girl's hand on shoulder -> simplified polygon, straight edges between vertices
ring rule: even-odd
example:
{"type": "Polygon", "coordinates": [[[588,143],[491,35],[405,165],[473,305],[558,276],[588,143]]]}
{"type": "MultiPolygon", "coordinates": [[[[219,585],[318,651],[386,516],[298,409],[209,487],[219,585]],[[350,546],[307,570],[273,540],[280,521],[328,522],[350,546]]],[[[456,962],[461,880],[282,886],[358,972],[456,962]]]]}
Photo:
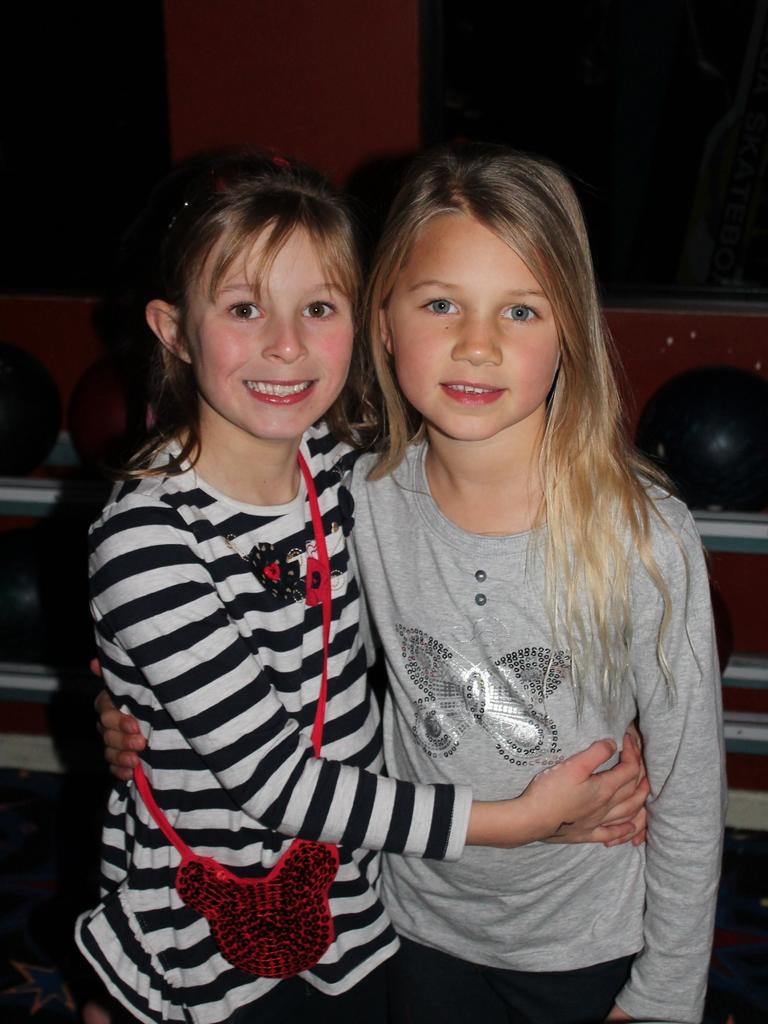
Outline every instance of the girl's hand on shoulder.
{"type": "Polygon", "coordinates": [[[110,769],[113,775],[122,780],[132,779],[134,768],[139,762],[137,753],[145,748],[146,741],[135,718],[120,711],[116,708],[108,691],[102,689],[95,700],[95,709],[99,717],[97,726],[105,744],[105,758],[110,765],[110,769]]]}
{"type": "Polygon", "coordinates": [[[643,808],[649,792],[640,751],[629,737],[625,737],[620,762],[612,768],[601,772],[595,771],[615,753],[615,744],[608,740],[597,741],[588,748],[536,777],[523,794],[530,802],[536,822],[537,838],[554,843],[601,843],[612,846],[630,840],[645,827],[643,808]]]}

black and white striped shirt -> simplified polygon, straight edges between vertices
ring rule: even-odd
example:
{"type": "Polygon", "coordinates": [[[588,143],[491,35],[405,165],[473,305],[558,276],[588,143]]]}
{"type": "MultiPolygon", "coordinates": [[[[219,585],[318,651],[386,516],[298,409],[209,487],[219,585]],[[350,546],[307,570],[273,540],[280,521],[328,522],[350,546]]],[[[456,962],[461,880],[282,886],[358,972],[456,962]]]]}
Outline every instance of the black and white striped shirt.
{"type": "MultiPolygon", "coordinates": [[[[395,951],[397,940],[378,897],[379,850],[449,860],[461,854],[471,799],[469,790],[448,785],[415,785],[382,776],[379,716],[365,682],[365,650],[359,633],[360,593],[349,567],[337,466],[345,450],[320,426],[307,432],[301,447],[315,480],[332,571],[333,614],[330,639],[328,696],[321,759],[314,756],[311,737],[323,665],[322,607],[306,607],[303,598],[304,563],[315,547],[305,490],[286,506],[259,508],[241,504],[215,491],[190,470],[178,476],[145,478],[118,486],[91,532],[91,602],[105,680],[117,704],[136,717],[149,740],[143,766],[158,804],[181,837],[196,854],[213,857],[242,877],[262,877],[277,861],[295,835],[339,844],[341,865],[329,896],[336,938],[322,960],[302,977],[328,994],[344,992],[395,951]]],[[[279,982],[245,975],[222,958],[212,941],[206,920],[181,902],[173,886],[180,857],[154,823],[132,784],[115,784],[103,833],[103,903],[77,921],[77,943],[115,996],[143,1021],[190,1020],[204,1024],[225,1021],[240,1007],[258,999],[279,982]]]]}

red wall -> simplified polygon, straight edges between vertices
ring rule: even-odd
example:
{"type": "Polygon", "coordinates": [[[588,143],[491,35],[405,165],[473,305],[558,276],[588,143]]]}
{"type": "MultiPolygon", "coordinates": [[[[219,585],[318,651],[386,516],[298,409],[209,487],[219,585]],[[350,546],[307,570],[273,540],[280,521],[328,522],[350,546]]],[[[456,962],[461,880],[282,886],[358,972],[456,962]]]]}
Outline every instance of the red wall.
{"type": "Polygon", "coordinates": [[[713,365],[729,365],[756,372],[768,379],[768,313],[743,311],[735,312],[644,310],[612,308],[607,311],[607,317],[629,384],[628,409],[633,430],[645,404],[657,388],[670,377],[694,367],[713,365]]]}
{"type": "Polygon", "coordinates": [[[361,164],[379,155],[394,156],[417,149],[420,140],[418,32],[418,0],[336,0],[332,3],[303,0],[276,3],[269,0],[165,0],[165,13],[172,154],[177,160],[203,148],[236,143],[259,143],[306,160],[342,182],[361,164]]]}

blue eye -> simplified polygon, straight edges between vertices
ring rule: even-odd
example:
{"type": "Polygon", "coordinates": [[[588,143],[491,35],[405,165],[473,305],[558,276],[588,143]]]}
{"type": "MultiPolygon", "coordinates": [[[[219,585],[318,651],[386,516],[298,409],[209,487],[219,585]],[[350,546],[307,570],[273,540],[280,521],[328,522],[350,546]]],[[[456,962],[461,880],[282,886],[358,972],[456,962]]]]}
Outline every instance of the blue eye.
{"type": "Polygon", "coordinates": [[[512,320],[520,322],[525,322],[533,319],[536,315],[533,309],[525,305],[520,304],[509,307],[504,313],[504,316],[512,320]]]}
{"type": "Polygon", "coordinates": [[[323,301],[315,301],[306,306],[302,314],[308,318],[323,319],[328,317],[335,311],[335,307],[330,303],[323,301]]]}
{"type": "Polygon", "coordinates": [[[426,304],[426,308],[438,315],[446,315],[456,311],[456,306],[449,300],[440,298],[440,299],[432,300],[426,304]]]}
{"type": "Polygon", "coordinates": [[[234,318],[240,320],[248,320],[257,318],[261,316],[261,312],[254,302],[239,302],[230,307],[230,311],[234,318]]]}

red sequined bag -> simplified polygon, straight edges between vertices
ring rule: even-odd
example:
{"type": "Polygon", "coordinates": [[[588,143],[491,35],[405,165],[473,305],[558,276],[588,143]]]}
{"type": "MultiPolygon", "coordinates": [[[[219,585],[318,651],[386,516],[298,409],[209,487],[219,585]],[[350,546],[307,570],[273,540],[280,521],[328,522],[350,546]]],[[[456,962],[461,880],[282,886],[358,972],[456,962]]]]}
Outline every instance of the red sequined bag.
{"type": "MultiPolygon", "coordinates": [[[[249,975],[273,978],[288,978],[316,965],[335,937],[327,894],[339,867],[339,854],[335,845],[296,838],[267,876],[257,880],[239,878],[213,859],[198,856],[181,840],[157,804],[140,764],[133,773],[137,788],[154,821],[182,856],[174,884],[182,902],[207,918],[213,939],[222,956],[231,964],[249,975]]],[[[318,559],[308,558],[306,575],[306,604],[312,606],[322,602],[324,662],[320,692],[312,736],[315,756],[320,756],[327,689],[328,652],[331,615],[330,568],[314,482],[301,453],[298,460],[308,493],[318,559]]]]}

